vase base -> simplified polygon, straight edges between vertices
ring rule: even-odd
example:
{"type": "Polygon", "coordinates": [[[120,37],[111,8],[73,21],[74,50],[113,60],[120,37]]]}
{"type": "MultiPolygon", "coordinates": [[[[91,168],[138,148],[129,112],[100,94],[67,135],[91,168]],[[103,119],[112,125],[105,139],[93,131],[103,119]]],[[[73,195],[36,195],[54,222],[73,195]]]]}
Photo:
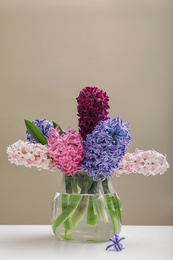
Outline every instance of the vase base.
{"type": "MultiPolygon", "coordinates": [[[[55,236],[56,236],[58,240],[70,242],[83,242],[92,243],[107,242],[111,236],[112,237],[114,235],[112,230],[112,226],[107,226],[107,229],[104,228],[104,224],[102,221],[102,228],[99,228],[98,224],[97,227],[84,227],[80,229],[80,228],[77,230],[71,230],[73,231],[66,233],[68,234],[64,234],[64,230],[63,228],[59,228],[56,233],[55,236]],[[82,229],[82,233],[81,231],[82,229]]],[[[117,235],[119,234],[121,229],[121,225],[120,224],[117,230],[117,235]]]]}
{"type": "Polygon", "coordinates": [[[68,244],[68,242],[77,243],[103,243],[108,241],[111,236],[108,238],[99,240],[95,239],[86,238],[84,237],[80,239],[74,239],[76,238],[70,239],[65,238],[61,237],[57,237],[56,235],[56,239],[59,241],[67,242],[68,244]]]}

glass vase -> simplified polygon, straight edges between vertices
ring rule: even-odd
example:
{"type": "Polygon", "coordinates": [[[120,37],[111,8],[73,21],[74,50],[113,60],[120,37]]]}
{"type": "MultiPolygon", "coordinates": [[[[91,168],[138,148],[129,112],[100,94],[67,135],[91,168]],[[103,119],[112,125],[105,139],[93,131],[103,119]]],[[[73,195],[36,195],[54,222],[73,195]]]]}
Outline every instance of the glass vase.
{"type": "Polygon", "coordinates": [[[52,226],[53,231],[57,238],[61,240],[71,240],[81,242],[81,241],[96,242],[106,241],[115,234],[119,234],[121,229],[121,209],[120,200],[112,184],[112,179],[110,178],[103,181],[93,181],[93,179],[81,171],[76,173],[73,177],[64,174],[62,180],[62,185],[60,191],[56,193],[53,200],[52,209],[53,209],[52,226]]]}

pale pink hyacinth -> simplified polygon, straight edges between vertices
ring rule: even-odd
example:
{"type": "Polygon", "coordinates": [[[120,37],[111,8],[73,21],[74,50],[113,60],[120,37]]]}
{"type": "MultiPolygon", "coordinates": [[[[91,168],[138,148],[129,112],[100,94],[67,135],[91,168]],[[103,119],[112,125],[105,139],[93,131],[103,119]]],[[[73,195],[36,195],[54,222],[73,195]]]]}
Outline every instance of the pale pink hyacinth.
{"type": "Polygon", "coordinates": [[[33,144],[34,143],[25,142],[21,140],[19,140],[7,148],[6,153],[7,151],[8,156],[8,160],[12,163],[16,164],[17,165],[23,165],[23,166],[31,168],[33,166],[37,167],[39,171],[40,170],[44,169],[45,170],[56,170],[57,168],[52,160],[49,156],[47,147],[46,145],[38,144],[39,143],[33,144]]]}
{"type": "Polygon", "coordinates": [[[161,174],[160,175],[164,174],[169,166],[165,156],[153,150],[151,150],[145,151],[136,149],[134,153],[126,153],[125,155],[120,162],[119,167],[119,171],[118,169],[115,173],[117,177],[124,173],[127,174],[133,173],[137,173],[142,174],[146,176],[153,175],[161,174]]]}
{"type": "Polygon", "coordinates": [[[75,172],[81,169],[81,163],[83,159],[84,149],[83,147],[81,135],[74,132],[76,131],[71,129],[66,133],[61,134],[63,135],[59,135],[59,129],[58,127],[54,129],[53,129],[49,132],[48,143],[48,148],[50,156],[53,158],[54,162],[59,169],[67,175],[70,176],[74,176],[75,172]]]}

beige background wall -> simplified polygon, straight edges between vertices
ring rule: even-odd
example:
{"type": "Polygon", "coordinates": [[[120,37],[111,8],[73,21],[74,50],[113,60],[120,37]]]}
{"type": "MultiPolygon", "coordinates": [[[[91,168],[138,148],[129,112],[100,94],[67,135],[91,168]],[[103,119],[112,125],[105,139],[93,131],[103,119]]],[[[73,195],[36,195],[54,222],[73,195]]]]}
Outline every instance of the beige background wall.
{"type": "MultiPolygon", "coordinates": [[[[140,150],[154,149],[166,155],[171,166],[173,159],[173,123],[172,119],[173,61],[173,1],[165,0],[144,0],[138,1],[126,0],[90,0],[86,1],[76,0],[67,1],[39,0],[25,1],[13,0],[0,0],[0,57],[1,68],[0,85],[1,89],[0,102],[0,137],[1,141],[0,160],[1,169],[0,176],[0,224],[51,224],[51,208],[52,198],[58,189],[61,179],[61,173],[39,172],[33,168],[18,167],[9,163],[5,151],[7,146],[20,139],[26,140],[25,133],[24,118],[32,120],[44,118],[57,121],[65,130],[70,126],[77,130],[76,99],[80,90],[87,85],[96,86],[106,91],[110,97],[110,116],[115,117],[120,116],[125,121],[130,123],[132,140],[128,151],[132,153],[137,146],[140,150]]],[[[122,201],[123,215],[123,224],[173,225],[173,181],[172,166],[163,176],[147,177],[139,175],[123,176],[113,179],[117,191],[122,201]]]]}

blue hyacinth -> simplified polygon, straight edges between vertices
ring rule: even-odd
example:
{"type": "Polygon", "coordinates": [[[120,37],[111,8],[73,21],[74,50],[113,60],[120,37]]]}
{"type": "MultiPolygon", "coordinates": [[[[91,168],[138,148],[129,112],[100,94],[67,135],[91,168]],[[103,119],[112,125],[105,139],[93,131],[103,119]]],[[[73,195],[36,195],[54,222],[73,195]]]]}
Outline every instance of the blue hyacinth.
{"type": "MultiPolygon", "coordinates": [[[[46,138],[48,138],[48,134],[51,129],[52,129],[53,125],[53,123],[46,120],[47,119],[38,120],[38,119],[32,122],[33,123],[36,125],[46,138]]],[[[27,136],[27,140],[32,143],[36,143],[35,139],[32,137],[28,131],[28,129],[26,132],[27,136]]]]}
{"type": "Polygon", "coordinates": [[[109,177],[112,177],[113,172],[118,169],[119,162],[124,155],[127,149],[129,143],[131,139],[129,132],[128,124],[124,123],[119,117],[117,118],[110,118],[104,121],[101,121],[99,125],[96,126],[92,133],[87,135],[86,141],[84,143],[84,159],[82,165],[83,170],[87,172],[88,175],[93,177],[94,181],[102,180],[102,181],[109,177]]]}
{"type": "Polygon", "coordinates": [[[126,238],[124,237],[119,237],[119,236],[115,234],[113,239],[111,238],[110,237],[109,241],[113,242],[107,246],[106,249],[107,250],[112,247],[114,247],[115,250],[119,252],[120,251],[122,251],[123,247],[123,246],[120,242],[124,239],[126,238]]]}

